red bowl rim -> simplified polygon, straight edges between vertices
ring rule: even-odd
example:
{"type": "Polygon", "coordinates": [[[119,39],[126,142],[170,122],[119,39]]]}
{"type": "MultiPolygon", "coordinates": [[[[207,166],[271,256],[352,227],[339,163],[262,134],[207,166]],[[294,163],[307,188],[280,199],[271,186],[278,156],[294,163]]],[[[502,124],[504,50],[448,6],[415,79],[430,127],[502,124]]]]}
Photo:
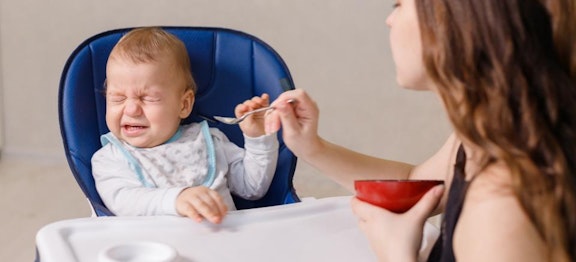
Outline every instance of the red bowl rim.
{"type": "Polygon", "coordinates": [[[418,179],[414,180],[408,179],[363,179],[359,180],[355,180],[354,182],[374,182],[378,183],[387,182],[400,182],[404,183],[407,182],[439,182],[444,183],[444,180],[434,179],[427,180],[425,179],[418,179]]]}

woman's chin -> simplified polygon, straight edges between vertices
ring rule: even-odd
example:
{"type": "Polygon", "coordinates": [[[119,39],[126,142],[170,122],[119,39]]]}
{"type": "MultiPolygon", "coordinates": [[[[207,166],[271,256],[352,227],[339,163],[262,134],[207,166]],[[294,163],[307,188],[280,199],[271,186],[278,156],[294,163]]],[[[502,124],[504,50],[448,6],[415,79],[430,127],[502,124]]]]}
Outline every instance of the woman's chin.
{"type": "Polygon", "coordinates": [[[403,88],[408,90],[419,91],[428,91],[432,90],[430,88],[423,85],[418,86],[414,85],[405,85],[399,84],[399,86],[403,88]]]}
{"type": "Polygon", "coordinates": [[[398,79],[397,77],[397,84],[401,87],[408,90],[421,91],[428,91],[435,90],[430,84],[426,84],[421,82],[405,81],[402,81],[402,79],[398,79]]]}

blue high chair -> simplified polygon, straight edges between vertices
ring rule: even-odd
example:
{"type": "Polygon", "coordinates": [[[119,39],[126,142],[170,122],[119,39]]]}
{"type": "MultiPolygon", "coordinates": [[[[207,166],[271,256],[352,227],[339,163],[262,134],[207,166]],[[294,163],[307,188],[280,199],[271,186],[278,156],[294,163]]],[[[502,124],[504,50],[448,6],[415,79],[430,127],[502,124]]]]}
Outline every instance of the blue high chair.
{"type": "MultiPolygon", "coordinates": [[[[198,85],[193,112],[183,123],[204,121],[216,115],[225,116],[232,116],[236,105],[254,96],[266,93],[270,95],[272,101],[285,91],[293,88],[293,81],[286,65],[278,54],[268,45],[254,36],[230,29],[198,27],[162,27],[167,31],[179,37],[185,44],[189,53],[193,75],[198,85]]],[[[100,33],[86,40],[75,49],[66,63],[61,77],[59,95],[59,117],[61,133],[68,163],[74,176],[97,216],[114,215],[103,203],[96,189],[91,169],[91,157],[101,147],[100,136],[109,132],[105,120],[105,99],[103,90],[106,64],[111,49],[123,35],[132,28],[125,28],[100,33]]],[[[233,196],[237,208],[242,209],[294,203],[300,201],[294,190],[292,182],[297,160],[295,156],[283,143],[281,134],[278,134],[280,145],[278,164],[272,183],[267,193],[262,199],[251,201],[233,196]]],[[[209,126],[217,128],[224,132],[232,142],[243,148],[243,135],[237,125],[225,125],[209,120],[209,126]]]]}

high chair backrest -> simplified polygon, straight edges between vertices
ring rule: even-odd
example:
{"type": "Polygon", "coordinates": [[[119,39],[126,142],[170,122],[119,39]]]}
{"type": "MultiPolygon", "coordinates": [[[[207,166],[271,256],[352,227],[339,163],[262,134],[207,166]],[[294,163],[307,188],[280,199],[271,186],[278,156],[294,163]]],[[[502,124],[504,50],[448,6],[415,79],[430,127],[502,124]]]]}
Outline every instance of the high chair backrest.
{"type": "MultiPolygon", "coordinates": [[[[272,102],[280,93],[293,88],[293,81],[286,65],[278,54],[268,45],[252,35],[229,29],[197,27],[162,27],[167,31],[179,37],[185,44],[189,53],[193,75],[198,85],[194,107],[191,115],[183,123],[198,122],[216,115],[226,116],[233,115],[235,106],[249,98],[266,93],[270,95],[272,102]]],[[[73,51],[64,68],[61,78],[59,94],[59,111],[60,127],[66,156],[72,172],[85,195],[89,200],[97,216],[113,215],[104,205],[96,189],[91,169],[91,156],[101,147],[100,136],[109,132],[105,120],[105,98],[103,93],[106,63],[111,50],[117,42],[130,28],[125,28],[100,33],[84,41],[73,51]]],[[[277,169],[268,193],[261,200],[251,201],[234,197],[235,205],[240,209],[286,204],[300,201],[294,190],[292,181],[297,159],[285,146],[279,133],[280,147],[277,169]]],[[[226,134],[231,141],[242,147],[244,143],[242,133],[237,125],[224,125],[209,120],[210,126],[218,128],[226,134]]]]}

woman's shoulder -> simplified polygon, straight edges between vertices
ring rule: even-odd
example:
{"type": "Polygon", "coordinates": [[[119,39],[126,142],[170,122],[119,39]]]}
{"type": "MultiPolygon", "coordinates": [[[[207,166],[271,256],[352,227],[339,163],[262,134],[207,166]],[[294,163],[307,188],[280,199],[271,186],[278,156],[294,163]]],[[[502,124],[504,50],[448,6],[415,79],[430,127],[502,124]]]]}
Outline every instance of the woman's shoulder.
{"type": "Polygon", "coordinates": [[[459,260],[468,261],[544,261],[546,257],[545,246],[535,227],[531,222],[514,193],[513,182],[509,169],[504,165],[496,163],[491,165],[478,174],[469,186],[454,237],[454,252],[459,260]]]}

